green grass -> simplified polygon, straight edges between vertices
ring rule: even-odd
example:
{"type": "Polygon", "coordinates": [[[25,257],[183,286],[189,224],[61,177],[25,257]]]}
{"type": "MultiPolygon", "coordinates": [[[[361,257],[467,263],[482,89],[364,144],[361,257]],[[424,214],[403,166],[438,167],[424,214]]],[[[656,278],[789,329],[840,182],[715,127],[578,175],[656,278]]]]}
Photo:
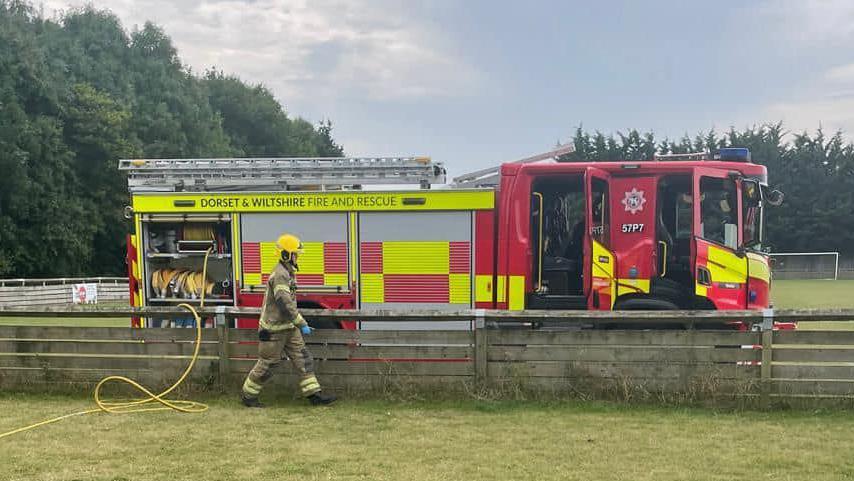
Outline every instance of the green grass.
{"type": "MultiPolygon", "coordinates": [[[[743,479],[824,481],[854,479],[854,416],[845,411],[718,411],[704,408],[660,407],[577,401],[551,402],[488,402],[476,401],[388,402],[345,399],[331,408],[311,408],[292,400],[269,400],[266,410],[248,410],[238,406],[234,398],[209,397],[210,411],[197,415],[158,413],[123,415],[96,415],[74,418],[0,441],[0,478],[11,480],[214,480],[428,480],[481,480],[504,479],[549,480],[703,481],[743,479]]],[[[75,396],[0,393],[0,433],[52,417],[93,407],[85,393],[75,396]]],[[[776,281],[773,294],[777,307],[854,307],[854,281],[776,281]],[[808,304],[821,295],[825,305],[808,304]]],[[[127,319],[44,319],[0,319],[0,324],[79,325],[129,325],[127,319]]]]}
{"type": "MultiPolygon", "coordinates": [[[[809,308],[854,308],[854,280],[777,280],[772,282],[772,289],[771,296],[774,307],[780,309],[809,308]]],[[[854,322],[803,322],[799,323],[799,329],[806,330],[854,330],[854,322]]]]}
{"type": "MultiPolygon", "coordinates": [[[[39,317],[4,317],[0,316],[0,326],[7,325],[57,326],[80,327],[131,327],[131,322],[130,318],[72,318],[51,316],[39,317]]],[[[106,307],[123,307],[128,304],[125,302],[110,301],[91,306],[106,307]]],[[[88,308],[85,304],[83,307],[88,308]]]]}
{"type": "MultiPolygon", "coordinates": [[[[838,480],[854,478],[854,416],[844,413],[767,412],[729,412],[574,402],[560,403],[462,402],[400,403],[345,400],[330,408],[310,408],[296,401],[273,401],[266,410],[246,410],[230,398],[212,399],[209,412],[196,415],[165,413],[93,416],[72,419],[0,441],[0,471],[7,480],[257,480],[491,480],[495,479],[677,481],[752,479],[775,480],[838,480]]],[[[84,398],[0,394],[0,433],[54,415],[92,407],[84,398]]]]}
{"type": "Polygon", "coordinates": [[[775,308],[854,308],[854,280],[840,280],[836,281],[822,280],[775,280],[772,284],[772,291],[771,296],[775,308]]]}

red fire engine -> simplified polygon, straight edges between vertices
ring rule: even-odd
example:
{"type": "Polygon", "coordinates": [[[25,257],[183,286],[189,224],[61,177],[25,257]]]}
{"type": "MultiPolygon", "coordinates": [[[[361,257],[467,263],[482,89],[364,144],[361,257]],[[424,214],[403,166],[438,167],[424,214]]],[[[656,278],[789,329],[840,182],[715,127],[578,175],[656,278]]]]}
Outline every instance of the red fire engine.
{"type": "MultiPolygon", "coordinates": [[[[564,148],[464,176],[445,186],[445,168],[427,158],[156,159],[120,161],[120,169],[127,171],[131,202],[126,211],[136,230],[127,240],[132,305],[155,306],[194,300],[206,288],[208,303],[236,306],[260,306],[267,275],[277,260],[273,242],[282,231],[301,236],[305,246],[298,273],[299,301],[302,307],[419,309],[587,309],[591,310],[756,309],[769,307],[770,271],[767,255],[762,253],[764,204],[777,204],[783,195],[768,191],[766,167],[752,163],[747,149],[722,149],[718,154],[660,155],[652,161],[562,162],[555,160],[572,149],[564,148]],[[211,249],[207,280],[201,278],[201,263],[207,249],[211,249]],[[421,188],[387,188],[408,183],[421,188]]],[[[377,322],[318,327],[377,328],[377,322]]],[[[240,320],[237,327],[254,327],[254,320],[240,320]]],[[[164,325],[160,320],[148,319],[144,325],[164,325]]]]}

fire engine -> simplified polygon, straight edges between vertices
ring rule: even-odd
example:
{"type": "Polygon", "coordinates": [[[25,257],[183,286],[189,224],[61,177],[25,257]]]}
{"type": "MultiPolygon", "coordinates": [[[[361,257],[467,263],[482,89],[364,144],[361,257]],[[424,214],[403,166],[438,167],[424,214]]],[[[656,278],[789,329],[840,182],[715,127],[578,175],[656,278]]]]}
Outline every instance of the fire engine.
{"type": "MultiPolygon", "coordinates": [[[[279,233],[290,232],[302,238],[306,251],[299,259],[298,300],[301,307],[339,309],[527,309],[592,310],[767,309],[771,277],[768,256],[762,252],[764,205],[780,203],[783,194],[768,189],[766,167],[752,162],[748,149],[728,148],[714,154],[660,155],[649,161],[558,162],[571,146],[456,178],[447,185],[445,166],[426,157],[361,158],[276,158],[120,160],[119,168],[127,173],[131,201],[125,212],[135,229],[128,237],[128,260],[132,306],[161,306],[194,300],[205,288],[207,303],[231,306],[260,306],[267,276],[277,261],[274,243],[279,233]],[[207,279],[202,277],[202,259],[210,249],[207,279]]],[[[345,323],[315,327],[378,328],[382,323],[345,323]]],[[[166,325],[159,319],[134,320],[137,327],[166,325]]],[[[236,327],[255,327],[257,320],[240,319],[236,327]]]]}

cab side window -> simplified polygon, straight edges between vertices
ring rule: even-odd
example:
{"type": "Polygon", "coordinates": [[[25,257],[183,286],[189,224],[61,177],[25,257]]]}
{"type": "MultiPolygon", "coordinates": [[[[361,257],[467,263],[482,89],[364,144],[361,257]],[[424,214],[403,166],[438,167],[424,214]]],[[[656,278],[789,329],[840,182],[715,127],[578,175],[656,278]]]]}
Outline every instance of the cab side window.
{"type": "Polygon", "coordinates": [[[737,206],[736,186],[733,180],[704,177],[700,181],[701,220],[700,233],[703,238],[726,246],[735,250],[738,246],[737,206]]]}
{"type": "Polygon", "coordinates": [[[607,247],[609,244],[609,227],[608,208],[609,204],[608,195],[608,185],[607,181],[597,178],[592,178],[592,185],[591,199],[592,203],[592,217],[591,236],[598,242],[607,247]]]}

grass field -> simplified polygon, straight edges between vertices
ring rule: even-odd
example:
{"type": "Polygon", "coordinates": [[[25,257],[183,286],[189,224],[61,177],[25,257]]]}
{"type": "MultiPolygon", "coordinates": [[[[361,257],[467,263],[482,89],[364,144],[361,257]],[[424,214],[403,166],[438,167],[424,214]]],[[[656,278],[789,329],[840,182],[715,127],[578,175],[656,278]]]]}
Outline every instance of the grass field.
{"type": "Polygon", "coordinates": [[[854,280],[840,280],[836,281],[820,280],[777,280],[772,283],[772,300],[775,308],[854,308],[854,280]]]}
{"type": "MultiPolygon", "coordinates": [[[[771,296],[774,307],[778,309],[809,308],[854,308],[854,280],[840,280],[836,281],[820,280],[787,280],[773,282],[771,296]]],[[[854,322],[801,322],[798,327],[803,330],[854,330],[854,322]]]]}
{"type": "MultiPolygon", "coordinates": [[[[752,479],[775,480],[838,480],[854,478],[854,418],[846,413],[760,412],[717,412],[709,410],[618,406],[604,403],[499,403],[459,402],[405,403],[350,401],[326,408],[310,408],[294,401],[277,402],[266,410],[246,410],[231,399],[214,399],[209,412],[197,415],[165,413],[126,415],[98,415],[72,419],[0,441],[0,472],[5,480],[273,480],[490,480],[494,479],[676,481],[752,479]]],[[[0,395],[0,432],[54,415],[90,407],[83,398],[0,395]]]]}
{"type": "MultiPolygon", "coordinates": [[[[204,414],[155,413],[124,415],[98,414],[70,419],[0,441],[0,479],[60,481],[199,480],[484,480],[501,479],[544,480],[708,481],[717,480],[854,480],[854,417],[848,411],[727,411],[681,407],[660,407],[584,401],[508,402],[475,400],[403,402],[345,399],[330,408],[312,408],[291,399],[269,400],[266,410],[246,410],[231,396],[204,399],[212,408],[204,414]]],[[[0,433],[52,417],[94,407],[86,392],[73,396],[0,393],[0,433]]],[[[854,281],[776,281],[773,296],[777,307],[854,307],[854,281]]],[[[1,320],[2,324],[77,325],[128,325],[126,319],[45,319],[1,320]]]]}

